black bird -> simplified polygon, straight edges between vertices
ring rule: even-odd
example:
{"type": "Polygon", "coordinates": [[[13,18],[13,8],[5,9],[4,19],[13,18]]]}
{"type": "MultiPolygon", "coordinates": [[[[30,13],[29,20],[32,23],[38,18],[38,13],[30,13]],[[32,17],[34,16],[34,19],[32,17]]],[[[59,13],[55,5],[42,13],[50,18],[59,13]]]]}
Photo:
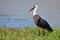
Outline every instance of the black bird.
{"type": "MultiPolygon", "coordinates": [[[[54,31],[53,30],[50,26],[47,21],[41,18],[36,12],[38,8],[38,6],[36,5],[34,5],[33,8],[30,9],[29,12],[33,10],[33,19],[35,23],[38,27],[39,29],[41,27],[43,30],[43,35],[45,35],[44,30],[45,29],[46,29],[50,32],[54,31]]],[[[39,30],[39,34],[40,36],[40,32],[39,30]]]]}

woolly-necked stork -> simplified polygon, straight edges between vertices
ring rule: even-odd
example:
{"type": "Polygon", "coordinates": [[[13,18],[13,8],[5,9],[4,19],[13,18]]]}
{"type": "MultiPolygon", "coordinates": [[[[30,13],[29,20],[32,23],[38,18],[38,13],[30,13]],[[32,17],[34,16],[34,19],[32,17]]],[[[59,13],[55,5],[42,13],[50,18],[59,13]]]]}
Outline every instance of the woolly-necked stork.
{"type": "MultiPolygon", "coordinates": [[[[29,12],[33,10],[33,19],[36,25],[38,26],[38,28],[40,28],[41,27],[43,29],[43,35],[45,35],[45,33],[44,33],[44,29],[47,29],[49,32],[52,32],[53,30],[48,23],[47,21],[41,18],[36,12],[38,8],[38,6],[36,5],[33,6],[33,8],[30,9],[29,12]]],[[[39,35],[40,35],[40,31],[39,31],[39,35]]],[[[39,29],[38,29],[39,30],[39,29]]]]}

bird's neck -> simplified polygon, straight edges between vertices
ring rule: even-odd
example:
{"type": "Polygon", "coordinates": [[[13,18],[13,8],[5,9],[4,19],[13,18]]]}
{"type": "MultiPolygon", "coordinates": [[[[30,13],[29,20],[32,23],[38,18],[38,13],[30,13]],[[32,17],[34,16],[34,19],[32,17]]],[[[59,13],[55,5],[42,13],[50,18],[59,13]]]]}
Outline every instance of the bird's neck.
{"type": "Polygon", "coordinates": [[[37,9],[36,7],[33,11],[33,16],[36,15],[37,15],[36,11],[37,13],[37,9]]]}

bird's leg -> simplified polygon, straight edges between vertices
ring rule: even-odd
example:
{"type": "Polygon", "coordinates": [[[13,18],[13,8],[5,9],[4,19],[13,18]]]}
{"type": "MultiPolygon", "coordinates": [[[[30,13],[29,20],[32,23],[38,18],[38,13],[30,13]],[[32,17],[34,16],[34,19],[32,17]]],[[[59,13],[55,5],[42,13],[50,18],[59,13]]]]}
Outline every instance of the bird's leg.
{"type": "Polygon", "coordinates": [[[43,36],[45,36],[45,29],[43,29],[43,36]]]}
{"type": "Polygon", "coordinates": [[[38,27],[38,30],[39,34],[38,34],[40,37],[40,27],[38,27]]]}

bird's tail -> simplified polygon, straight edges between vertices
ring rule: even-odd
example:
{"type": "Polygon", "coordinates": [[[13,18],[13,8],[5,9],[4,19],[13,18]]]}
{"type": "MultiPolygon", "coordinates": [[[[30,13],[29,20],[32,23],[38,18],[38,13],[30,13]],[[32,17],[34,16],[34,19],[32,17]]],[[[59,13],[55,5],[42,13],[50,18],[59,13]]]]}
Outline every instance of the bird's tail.
{"type": "Polygon", "coordinates": [[[50,32],[51,32],[54,30],[50,27],[46,29],[50,32]]]}
{"type": "Polygon", "coordinates": [[[45,28],[50,32],[54,31],[53,30],[50,26],[45,28]]]}

